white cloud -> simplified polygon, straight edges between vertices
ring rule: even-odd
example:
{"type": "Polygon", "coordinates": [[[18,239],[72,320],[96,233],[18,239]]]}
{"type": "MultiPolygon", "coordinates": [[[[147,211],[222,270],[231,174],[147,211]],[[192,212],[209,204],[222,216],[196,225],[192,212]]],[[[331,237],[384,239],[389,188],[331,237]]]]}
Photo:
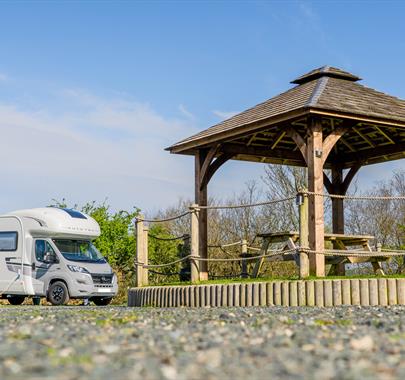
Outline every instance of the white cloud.
{"type": "Polygon", "coordinates": [[[229,111],[222,111],[216,110],[212,111],[214,115],[215,115],[221,119],[228,119],[236,115],[239,112],[229,111]]]}
{"type": "Polygon", "coordinates": [[[128,208],[133,205],[154,209],[176,202],[178,196],[192,194],[192,176],[193,162],[189,157],[173,156],[163,149],[196,131],[182,120],[170,120],[161,116],[148,105],[123,98],[106,99],[84,91],[63,91],[60,101],[64,111],[44,107],[35,111],[28,111],[21,105],[7,105],[0,103],[0,129],[2,137],[0,144],[0,159],[2,163],[2,195],[1,212],[22,207],[42,206],[49,203],[51,199],[64,197],[72,202],[83,202],[108,198],[114,208],[128,208]]]}
{"type": "Polygon", "coordinates": [[[188,110],[187,109],[183,104],[180,104],[179,107],[178,106],[180,112],[185,116],[190,119],[195,119],[195,116],[188,110]]]}
{"type": "Polygon", "coordinates": [[[137,102],[131,99],[121,98],[106,99],[82,90],[70,90],[63,91],[63,95],[72,103],[73,112],[66,112],[64,117],[72,123],[83,128],[92,131],[93,127],[99,128],[116,132],[125,132],[137,136],[159,136],[173,139],[177,135],[180,139],[182,133],[186,133],[189,123],[182,120],[168,120],[155,112],[149,104],[137,102]]]}
{"type": "MultiPolygon", "coordinates": [[[[21,104],[6,104],[0,100],[0,156],[1,168],[0,213],[20,208],[39,207],[49,204],[53,198],[59,199],[66,198],[69,202],[82,204],[91,200],[102,201],[107,198],[113,209],[128,209],[134,205],[147,210],[149,215],[161,208],[175,204],[179,197],[193,198],[193,157],[169,154],[164,148],[179,140],[196,132],[191,119],[168,119],[159,114],[149,104],[137,102],[124,96],[109,98],[99,96],[83,90],[65,90],[52,103],[34,109],[21,104]]],[[[260,177],[263,165],[235,162],[226,164],[212,180],[209,191],[212,196],[223,197],[241,189],[245,181],[260,177]]],[[[371,172],[373,180],[380,175],[375,166],[360,172],[360,183],[368,184],[371,172]]],[[[214,111],[218,117],[225,118],[232,116],[234,112],[214,111]]],[[[386,165],[388,170],[394,166],[386,165]]],[[[402,165],[399,160],[396,165],[402,165]]]]}

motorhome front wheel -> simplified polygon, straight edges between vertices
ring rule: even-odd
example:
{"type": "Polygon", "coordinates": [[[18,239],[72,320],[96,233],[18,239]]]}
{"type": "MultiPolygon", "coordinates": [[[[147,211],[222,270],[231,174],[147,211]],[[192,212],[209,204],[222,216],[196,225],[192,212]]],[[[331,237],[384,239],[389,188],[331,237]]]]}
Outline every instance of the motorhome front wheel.
{"type": "Polygon", "coordinates": [[[60,281],[58,281],[51,284],[48,291],[48,301],[53,305],[57,306],[66,304],[69,300],[69,295],[68,290],[66,284],[60,281]]]}

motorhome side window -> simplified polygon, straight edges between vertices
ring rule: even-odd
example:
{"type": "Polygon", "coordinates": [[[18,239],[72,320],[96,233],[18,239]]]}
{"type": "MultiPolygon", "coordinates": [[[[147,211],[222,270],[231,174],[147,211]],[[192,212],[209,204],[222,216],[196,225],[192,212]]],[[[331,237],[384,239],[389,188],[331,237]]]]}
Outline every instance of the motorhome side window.
{"type": "Polygon", "coordinates": [[[47,241],[43,240],[36,240],[35,245],[35,251],[36,259],[39,261],[44,261],[44,257],[46,253],[50,252],[51,253],[55,253],[53,249],[49,243],[47,241]]]}
{"type": "Polygon", "coordinates": [[[17,249],[18,233],[16,232],[0,232],[0,251],[16,251],[17,249]]]}

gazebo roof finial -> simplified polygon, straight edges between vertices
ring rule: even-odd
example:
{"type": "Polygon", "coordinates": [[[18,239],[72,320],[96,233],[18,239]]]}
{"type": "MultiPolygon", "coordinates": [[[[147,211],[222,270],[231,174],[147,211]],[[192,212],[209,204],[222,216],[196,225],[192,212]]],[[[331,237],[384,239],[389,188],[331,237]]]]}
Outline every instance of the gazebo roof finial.
{"type": "Polygon", "coordinates": [[[331,77],[350,81],[355,82],[361,80],[359,77],[350,73],[337,68],[326,65],[325,66],[315,69],[299,77],[291,82],[291,83],[300,85],[323,77],[331,77]]]}

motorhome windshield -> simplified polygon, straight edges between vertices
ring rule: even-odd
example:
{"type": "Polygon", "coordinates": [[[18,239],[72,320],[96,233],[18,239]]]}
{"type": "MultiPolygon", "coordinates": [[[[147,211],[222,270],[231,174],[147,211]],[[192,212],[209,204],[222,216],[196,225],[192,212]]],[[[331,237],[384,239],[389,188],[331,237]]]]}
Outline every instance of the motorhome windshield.
{"type": "Polygon", "coordinates": [[[101,254],[93,244],[89,241],[80,240],[54,239],[53,241],[61,253],[67,260],[85,262],[102,263],[106,262],[101,254]]]}

